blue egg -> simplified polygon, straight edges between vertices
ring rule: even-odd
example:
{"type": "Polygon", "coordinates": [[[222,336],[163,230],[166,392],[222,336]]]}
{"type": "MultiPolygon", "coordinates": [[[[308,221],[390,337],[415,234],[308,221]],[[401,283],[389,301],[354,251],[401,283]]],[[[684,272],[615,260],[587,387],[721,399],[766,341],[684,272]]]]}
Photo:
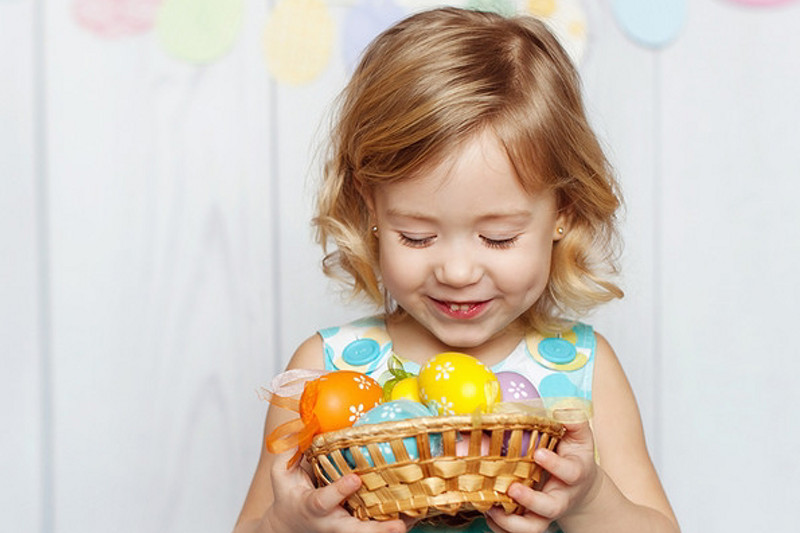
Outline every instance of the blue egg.
{"type": "MultiPolygon", "coordinates": [[[[405,399],[401,399],[380,404],[368,411],[354,423],[354,427],[369,424],[375,424],[421,417],[435,416],[435,413],[423,404],[405,399]]],[[[389,442],[378,443],[379,451],[389,465],[397,461],[389,442]]],[[[415,437],[407,437],[403,442],[409,456],[412,460],[420,457],[415,437]]],[[[441,434],[430,434],[429,439],[432,456],[441,453],[441,434]]],[[[367,447],[363,446],[359,449],[365,457],[370,466],[375,466],[367,447]]],[[[355,463],[349,450],[344,450],[344,456],[350,465],[354,467],[355,463]]]]}

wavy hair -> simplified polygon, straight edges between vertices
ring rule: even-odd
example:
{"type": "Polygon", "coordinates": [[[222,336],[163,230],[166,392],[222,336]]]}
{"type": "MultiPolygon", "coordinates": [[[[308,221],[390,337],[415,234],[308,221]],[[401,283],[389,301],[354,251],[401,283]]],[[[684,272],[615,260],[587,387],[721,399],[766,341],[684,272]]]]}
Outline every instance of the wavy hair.
{"type": "Polygon", "coordinates": [[[566,318],[577,318],[597,305],[623,295],[611,280],[617,273],[618,246],[616,213],[621,202],[618,186],[598,140],[589,125],[582,102],[579,76],[564,50],[540,20],[527,16],[506,18],[495,14],[445,7],[412,15],[379,35],[366,50],[351,79],[340,96],[327,159],[316,203],[315,232],[324,252],[323,269],[326,274],[349,283],[352,296],[364,295],[390,312],[397,312],[380,281],[377,240],[370,234],[370,213],[363,197],[382,184],[411,179],[440,162],[467,139],[488,128],[499,138],[525,191],[553,190],[559,210],[568,222],[564,238],[554,242],[550,275],[545,291],[533,307],[520,318],[523,325],[542,331],[563,330],[566,318]]]}

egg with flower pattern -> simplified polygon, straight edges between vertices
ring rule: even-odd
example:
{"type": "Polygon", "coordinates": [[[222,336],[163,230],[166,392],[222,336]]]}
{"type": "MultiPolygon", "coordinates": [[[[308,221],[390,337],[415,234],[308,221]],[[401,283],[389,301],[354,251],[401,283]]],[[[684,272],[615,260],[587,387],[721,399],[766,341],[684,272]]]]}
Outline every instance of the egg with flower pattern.
{"type": "MultiPolygon", "coordinates": [[[[405,399],[399,399],[380,404],[369,411],[355,423],[354,427],[387,422],[394,422],[421,417],[435,416],[437,414],[421,403],[405,399]]],[[[397,461],[394,451],[388,442],[381,442],[376,445],[382,457],[387,464],[391,464],[397,461]]],[[[406,437],[402,441],[410,460],[418,460],[420,456],[416,439],[412,437],[406,437]]],[[[442,439],[440,434],[428,434],[429,444],[429,451],[432,456],[441,455],[442,439]]],[[[363,446],[359,449],[369,465],[373,467],[375,463],[367,447],[363,446]]],[[[344,456],[350,465],[355,467],[355,462],[350,451],[346,450],[344,456]]]]}
{"type": "Polygon", "coordinates": [[[424,403],[441,415],[470,414],[476,412],[490,412],[495,402],[499,400],[500,390],[498,380],[492,371],[477,359],[466,354],[454,352],[446,352],[437,355],[429,360],[420,370],[418,379],[420,397],[424,403]]]}
{"type": "Polygon", "coordinates": [[[304,423],[309,424],[315,417],[319,427],[318,432],[326,432],[350,427],[365,413],[380,403],[382,398],[382,388],[374,379],[360,372],[343,370],[328,373],[306,384],[300,399],[300,416],[304,423]]]}

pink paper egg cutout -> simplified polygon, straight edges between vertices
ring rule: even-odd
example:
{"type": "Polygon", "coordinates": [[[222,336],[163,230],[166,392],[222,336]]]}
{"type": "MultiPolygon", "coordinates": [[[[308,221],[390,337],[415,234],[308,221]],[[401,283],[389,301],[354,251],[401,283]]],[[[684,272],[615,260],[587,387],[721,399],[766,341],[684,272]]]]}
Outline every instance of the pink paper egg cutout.
{"type": "Polygon", "coordinates": [[[530,380],[518,373],[509,371],[502,371],[495,374],[500,385],[501,393],[501,398],[503,402],[517,402],[539,398],[540,396],[539,392],[530,380]]]}

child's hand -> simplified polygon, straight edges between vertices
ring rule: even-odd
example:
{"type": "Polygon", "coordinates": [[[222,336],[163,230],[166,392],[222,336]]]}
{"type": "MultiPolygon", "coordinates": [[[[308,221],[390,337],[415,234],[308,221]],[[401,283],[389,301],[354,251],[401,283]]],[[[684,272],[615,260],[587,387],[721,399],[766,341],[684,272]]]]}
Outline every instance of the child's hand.
{"type": "Polygon", "coordinates": [[[487,521],[491,529],[497,533],[510,533],[523,532],[537,533],[546,531],[550,524],[567,514],[577,512],[590,501],[599,491],[602,476],[595,462],[593,438],[588,421],[564,423],[567,430],[558,448],[558,454],[546,449],[537,450],[533,459],[551,474],[541,491],[536,491],[521,484],[516,483],[509,487],[508,495],[527,510],[521,515],[507,514],[500,507],[491,508],[487,514],[487,521]]]}
{"type": "Polygon", "coordinates": [[[293,452],[288,452],[276,457],[271,473],[274,497],[273,504],[264,519],[269,525],[269,531],[276,533],[280,532],[361,533],[406,533],[406,527],[402,521],[396,520],[383,522],[373,521],[362,521],[351,516],[341,505],[342,501],[355,492],[361,486],[361,479],[355,474],[350,474],[325,487],[315,488],[306,472],[297,465],[287,470],[287,463],[293,452]]]}

